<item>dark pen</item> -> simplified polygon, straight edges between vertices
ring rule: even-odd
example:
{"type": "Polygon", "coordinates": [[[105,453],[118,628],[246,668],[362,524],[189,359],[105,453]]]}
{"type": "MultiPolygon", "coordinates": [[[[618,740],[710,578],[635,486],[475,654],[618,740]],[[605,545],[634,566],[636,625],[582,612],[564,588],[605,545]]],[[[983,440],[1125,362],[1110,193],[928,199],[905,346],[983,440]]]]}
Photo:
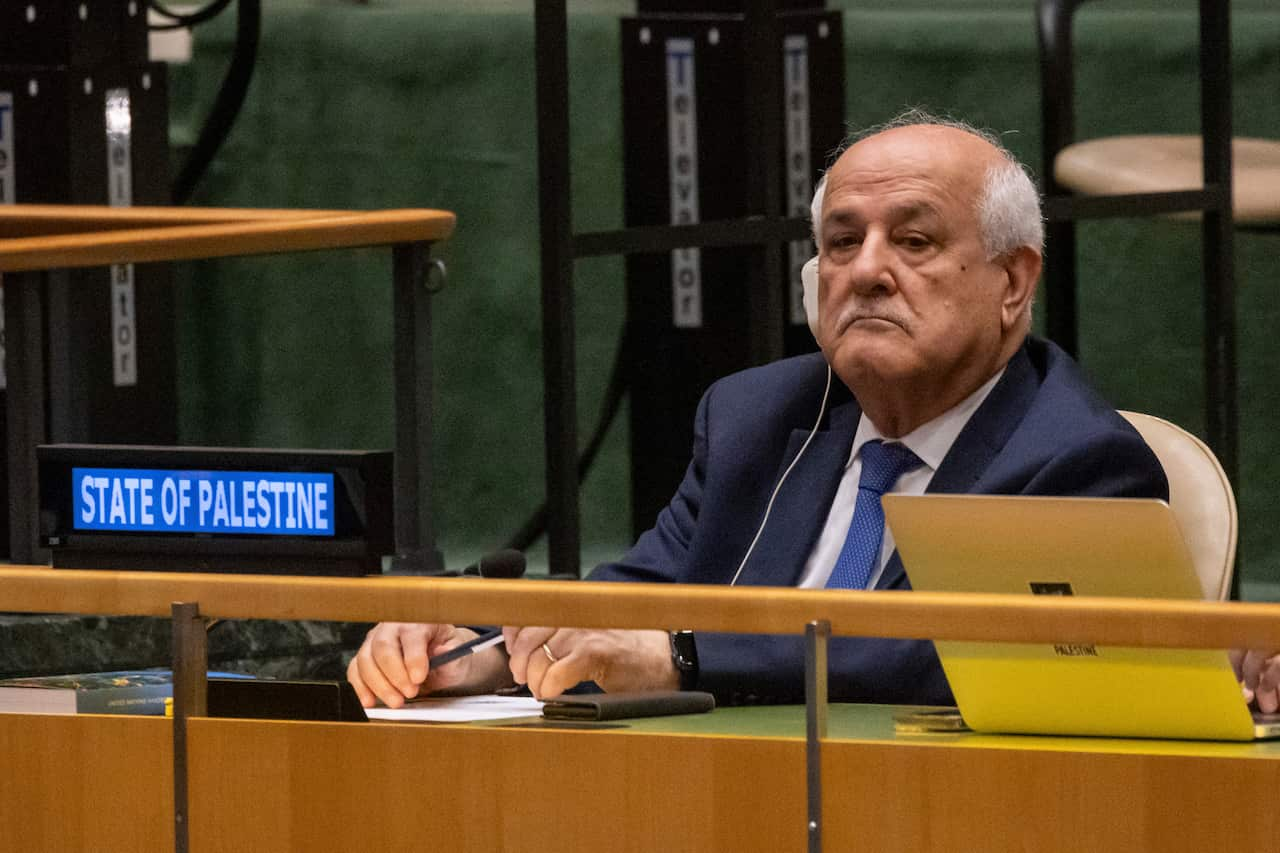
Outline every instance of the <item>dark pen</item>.
{"type": "Polygon", "coordinates": [[[477,653],[503,643],[504,639],[501,629],[496,629],[484,633],[452,649],[430,658],[428,662],[429,671],[438,667],[468,655],[477,653]]]}

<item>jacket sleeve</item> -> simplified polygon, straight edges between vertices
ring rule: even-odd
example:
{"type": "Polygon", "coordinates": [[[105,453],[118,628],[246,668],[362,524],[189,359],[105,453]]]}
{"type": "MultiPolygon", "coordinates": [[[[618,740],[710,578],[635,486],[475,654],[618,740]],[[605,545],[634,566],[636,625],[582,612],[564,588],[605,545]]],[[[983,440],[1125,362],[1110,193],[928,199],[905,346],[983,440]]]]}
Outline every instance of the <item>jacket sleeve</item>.
{"type": "Polygon", "coordinates": [[[641,535],[635,544],[619,561],[600,565],[589,574],[588,580],[677,582],[685,580],[684,573],[699,514],[705,483],[707,452],[707,412],[711,393],[710,389],[700,401],[695,415],[692,459],[675,494],[669,503],[659,514],[653,527],[641,535]]]}

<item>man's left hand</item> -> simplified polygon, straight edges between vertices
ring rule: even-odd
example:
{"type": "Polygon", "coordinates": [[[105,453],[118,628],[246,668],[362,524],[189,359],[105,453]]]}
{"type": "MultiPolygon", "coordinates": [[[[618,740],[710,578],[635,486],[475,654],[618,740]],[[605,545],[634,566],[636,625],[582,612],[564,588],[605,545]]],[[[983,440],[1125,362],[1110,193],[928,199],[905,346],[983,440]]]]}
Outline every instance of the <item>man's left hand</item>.
{"type": "Polygon", "coordinates": [[[1280,710],[1280,654],[1255,650],[1232,650],[1229,654],[1237,679],[1241,682],[1246,700],[1254,702],[1259,710],[1265,713],[1274,713],[1280,710]]]}
{"type": "Polygon", "coordinates": [[[679,689],[679,675],[671,659],[669,634],[665,631],[560,629],[544,627],[505,627],[503,631],[512,675],[517,683],[526,684],[536,698],[543,699],[553,698],[583,681],[594,681],[601,689],[611,692],[668,689],[679,689]]]}

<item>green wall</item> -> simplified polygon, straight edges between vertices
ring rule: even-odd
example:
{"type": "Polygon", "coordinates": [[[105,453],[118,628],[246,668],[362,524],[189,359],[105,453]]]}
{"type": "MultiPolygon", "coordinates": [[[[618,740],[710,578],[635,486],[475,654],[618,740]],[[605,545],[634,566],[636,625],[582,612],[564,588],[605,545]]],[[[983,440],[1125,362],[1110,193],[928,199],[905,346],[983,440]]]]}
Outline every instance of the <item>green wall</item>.
{"type": "MultiPolygon", "coordinates": [[[[532,2],[375,0],[368,4],[274,0],[266,5],[260,59],[245,111],[193,200],[200,205],[445,208],[458,213],[458,232],[438,253],[450,267],[449,285],[436,299],[437,513],[447,562],[460,566],[504,540],[542,498],[542,432],[532,2]]],[[[178,269],[181,437],[184,443],[365,448],[391,446],[389,252],[362,251],[183,265],[178,269]]],[[[847,117],[853,126],[881,121],[907,105],[925,105],[1004,131],[1010,147],[1033,166],[1039,163],[1038,71],[1030,0],[830,4],[845,10],[847,117]]],[[[1081,228],[1082,362],[1116,406],[1160,414],[1197,431],[1202,428],[1198,228],[1181,222],[1115,221],[1081,228]]],[[[1082,14],[1078,25],[1081,133],[1194,131],[1198,124],[1194,2],[1100,1],[1082,14]]],[[[1269,597],[1280,580],[1280,525],[1274,524],[1280,440],[1275,437],[1277,354],[1270,335],[1280,304],[1280,236],[1241,235],[1237,244],[1242,419],[1242,539],[1246,594],[1269,597]]],[[[618,19],[630,3],[569,1],[574,220],[580,232],[621,225],[618,19]]],[[[1235,0],[1233,10],[1237,133],[1280,137],[1280,14],[1270,2],[1235,0]]],[[[580,420],[583,436],[591,429],[622,324],[622,264],[609,258],[576,265],[580,420]]],[[[620,418],[582,494],[585,563],[616,554],[629,543],[625,417],[620,418]]],[[[198,30],[195,63],[172,69],[173,134],[179,162],[211,100],[229,55],[232,29],[230,19],[198,30]]]]}

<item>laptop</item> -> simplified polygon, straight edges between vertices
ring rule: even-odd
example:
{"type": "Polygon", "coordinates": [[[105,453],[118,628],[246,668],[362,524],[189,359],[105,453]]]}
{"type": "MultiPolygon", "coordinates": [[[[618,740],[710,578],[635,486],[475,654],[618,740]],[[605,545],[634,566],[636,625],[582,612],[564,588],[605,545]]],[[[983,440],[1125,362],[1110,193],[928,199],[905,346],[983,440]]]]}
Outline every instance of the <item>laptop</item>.
{"type": "MultiPolygon", "coordinates": [[[[882,506],[913,590],[931,591],[1202,599],[1202,588],[1173,514],[1166,502],[1146,499],[1015,497],[967,495],[884,495],[882,506]]],[[[971,729],[982,732],[1228,740],[1239,741],[1280,737],[1280,716],[1250,713],[1225,651],[1116,647],[1087,644],[1012,644],[936,641],[937,652],[963,718],[971,729]]]]}

